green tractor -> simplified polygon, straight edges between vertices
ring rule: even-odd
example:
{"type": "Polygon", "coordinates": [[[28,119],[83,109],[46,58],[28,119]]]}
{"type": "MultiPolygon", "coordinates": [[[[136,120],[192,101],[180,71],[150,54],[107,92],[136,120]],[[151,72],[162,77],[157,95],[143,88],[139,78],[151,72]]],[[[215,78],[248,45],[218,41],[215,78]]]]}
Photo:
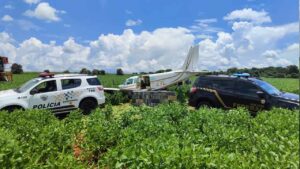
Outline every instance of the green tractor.
{"type": "Polygon", "coordinates": [[[12,81],[12,73],[5,70],[5,65],[8,64],[8,58],[6,57],[0,56],[0,81],[12,81]]]}

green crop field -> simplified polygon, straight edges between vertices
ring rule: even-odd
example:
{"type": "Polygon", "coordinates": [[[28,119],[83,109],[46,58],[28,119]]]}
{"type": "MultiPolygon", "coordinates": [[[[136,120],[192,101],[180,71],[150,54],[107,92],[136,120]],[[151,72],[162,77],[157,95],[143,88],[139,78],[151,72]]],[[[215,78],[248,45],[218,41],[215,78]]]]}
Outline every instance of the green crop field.
{"type": "MultiPolygon", "coordinates": [[[[129,104],[122,104],[118,106],[106,105],[103,109],[98,109],[88,116],[84,116],[78,111],[73,112],[67,117],[59,120],[46,110],[36,110],[16,111],[12,113],[0,112],[0,168],[129,168],[299,168],[299,112],[295,110],[276,109],[261,112],[255,117],[250,116],[248,111],[244,109],[223,110],[219,109],[209,109],[205,108],[197,110],[192,109],[184,104],[174,103],[157,106],[153,108],[144,106],[140,107],[134,107],[129,104]]],[[[299,93],[299,79],[286,79],[264,78],[264,79],[283,91],[299,93]]],[[[21,75],[15,75],[13,82],[0,82],[0,90],[14,88],[19,86],[37,75],[36,73],[26,73],[21,75]]],[[[131,75],[118,76],[114,75],[99,76],[104,87],[116,87],[131,75]]]]}
{"type": "Polygon", "coordinates": [[[299,79],[281,78],[283,79],[275,78],[262,78],[266,81],[273,85],[277,88],[282,91],[296,93],[300,93],[299,88],[299,79]]]}

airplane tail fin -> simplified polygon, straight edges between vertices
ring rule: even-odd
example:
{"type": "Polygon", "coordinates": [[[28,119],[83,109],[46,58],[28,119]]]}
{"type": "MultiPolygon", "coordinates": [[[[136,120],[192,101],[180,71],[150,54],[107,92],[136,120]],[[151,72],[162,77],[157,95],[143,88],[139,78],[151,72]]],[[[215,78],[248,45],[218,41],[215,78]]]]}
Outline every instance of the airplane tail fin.
{"type": "Polygon", "coordinates": [[[197,46],[192,46],[189,50],[187,57],[182,67],[183,72],[184,71],[188,71],[193,72],[197,70],[197,65],[199,57],[199,45],[195,45],[197,46]]]}

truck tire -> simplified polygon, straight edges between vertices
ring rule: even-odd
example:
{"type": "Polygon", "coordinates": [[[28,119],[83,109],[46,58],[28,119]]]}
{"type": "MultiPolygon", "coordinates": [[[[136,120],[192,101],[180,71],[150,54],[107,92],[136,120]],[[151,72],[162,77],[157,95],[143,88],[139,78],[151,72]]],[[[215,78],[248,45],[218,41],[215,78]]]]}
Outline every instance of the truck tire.
{"type": "Polygon", "coordinates": [[[15,111],[15,110],[19,110],[24,109],[22,107],[18,106],[9,106],[2,109],[6,111],[9,113],[11,113],[15,111]]]}
{"type": "Polygon", "coordinates": [[[80,103],[79,107],[82,111],[84,115],[87,115],[91,113],[92,111],[92,110],[96,109],[98,105],[96,100],[93,98],[85,98],[87,99],[83,99],[80,103]]]}
{"type": "Polygon", "coordinates": [[[208,101],[199,101],[196,108],[198,109],[202,107],[206,107],[210,108],[214,106],[208,101]]]}

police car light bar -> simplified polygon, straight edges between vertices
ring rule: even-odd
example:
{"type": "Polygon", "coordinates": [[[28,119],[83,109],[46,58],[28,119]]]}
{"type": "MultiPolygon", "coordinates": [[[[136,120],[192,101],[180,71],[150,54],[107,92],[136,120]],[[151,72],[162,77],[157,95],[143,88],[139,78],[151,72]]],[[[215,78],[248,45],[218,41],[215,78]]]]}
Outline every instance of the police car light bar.
{"type": "Polygon", "coordinates": [[[231,76],[241,77],[245,77],[246,78],[250,77],[250,74],[248,73],[235,73],[231,76]]]}
{"type": "Polygon", "coordinates": [[[53,78],[54,77],[54,73],[50,73],[44,72],[42,73],[41,74],[40,72],[39,77],[45,78],[50,77],[48,78],[53,78]]]}

